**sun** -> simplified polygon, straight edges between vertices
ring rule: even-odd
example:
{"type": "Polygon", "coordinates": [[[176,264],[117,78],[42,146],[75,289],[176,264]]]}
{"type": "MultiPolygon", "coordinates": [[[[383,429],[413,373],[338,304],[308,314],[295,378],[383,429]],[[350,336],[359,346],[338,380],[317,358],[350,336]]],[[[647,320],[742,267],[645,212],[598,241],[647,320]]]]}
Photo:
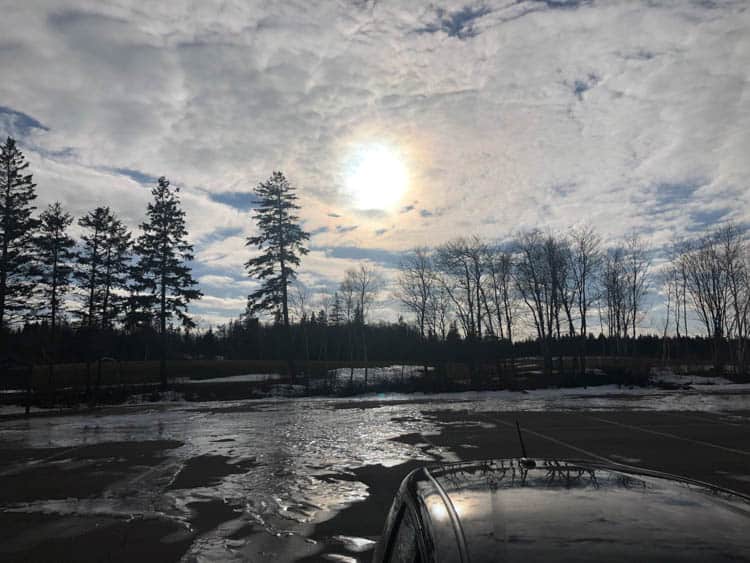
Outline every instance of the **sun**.
{"type": "Polygon", "coordinates": [[[368,144],[357,147],[345,165],[345,190],[351,201],[352,206],[361,210],[387,210],[394,207],[400,202],[408,187],[408,175],[406,165],[396,150],[386,144],[368,144]]]}

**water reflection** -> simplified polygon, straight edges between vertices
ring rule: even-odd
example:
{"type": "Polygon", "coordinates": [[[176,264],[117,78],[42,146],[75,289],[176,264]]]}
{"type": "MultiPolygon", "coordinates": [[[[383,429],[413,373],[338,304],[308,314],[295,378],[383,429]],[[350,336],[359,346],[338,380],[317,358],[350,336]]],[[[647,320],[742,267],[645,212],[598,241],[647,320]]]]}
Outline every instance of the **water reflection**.
{"type": "MultiPolygon", "coordinates": [[[[394,402],[407,396],[379,397],[395,401],[376,408],[353,408],[357,400],[285,399],[193,404],[179,403],[116,409],[97,414],[4,421],[0,427],[0,440],[10,448],[64,448],[52,458],[45,452],[5,470],[10,472],[31,464],[44,465],[79,458],[85,446],[115,442],[175,440],[183,445],[163,451],[163,457],[152,467],[142,467],[111,485],[99,498],[44,500],[1,508],[63,514],[101,514],[147,517],[164,515],[189,525],[192,515],[190,504],[218,499],[237,512],[237,521],[226,525],[234,530],[251,524],[278,536],[303,533],[318,519],[368,495],[367,487],[356,479],[353,469],[375,464],[393,466],[412,459],[453,461],[455,457],[449,452],[422,444],[408,444],[390,439],[412,432],[427,436],[439,430],[421,411],[446,410],[483,412],[588,409],[692,409],[713,410],[750,408],[750,397],[734,395],[698,397],[690,393],[624,392],[614,397],[583,395],[571,391],[552,396],[550,392],[465,394],[436,397],[435,402],[417,404],[394,402]],[[246,469],[226,472],[217,479],[186,489],[170,489],[170,485],[189,460],[208,455],[224,457],[227,466],[253,462],[246,469]]],[[[495,491],[508,485],[559,487],[572,490],[597,489],[603,484],[589,472],[548,467],[532,474],[516,466],[495,464],[474,475],[477,484],[495,491]]],[[[227,527],[200,538],[191,551],[215,559],[228,559],[227,551],[243,550],[240,539],[227,540],[227,527]]],[[[486,509],[501,514],[508,506],[496,500],[482,506],[470,495],[455,500],[455,509],[463,517],[486,509]]],[[[642,482],[618,475],[618,489],[643,487],[642,482]]],[[[492,425],[473,423],[487,429],[492,425]]]]}
{"type": "MultiPolygon", "coordinates": [[[[182,446],[163,452],[166,458],[156,466],[139,470],[131,478],[112,484],[100,498],[39,501],[2,509],[63,514],[92,514],[147,517],[164,515],[187,524],[192,518],[190,504],[216,499],[237,510],[238,528],[243,523],[266,530],[276,537],[301,532],[321,514],[337,510],[368,495],[366,486],[355,479],[352,469],[371,464],[396,465],[411,459],[435,459],[435,451],[429,457],[418,447],[390,440],[406,432],[429,431],[432,427],[415,408],[397,406],[374,409],[338,409],[323,401],[250,401],[196,405],[172,405],[147,408],[120,409],[109,414],[23,420],[5,424],[0,431],[0,439],[21,448],[67,448],[73,457],[85,446],[115,442],[133,442],[166,439],[182,442],[182,446]],[[252,462],[252,467],[188,489],[171,489],[170,485],[187,462],[201,456],[222,456],[229,471],[238,463],[252,462]],[[396,422],[391,420],[396,414],[405,417],[396,422]]],[[[202,538],[192,546],[191,555],[211,553],[213,558],[228,559],[223,552],[242,548],[231,544],[218,531],[202,538]]]]}

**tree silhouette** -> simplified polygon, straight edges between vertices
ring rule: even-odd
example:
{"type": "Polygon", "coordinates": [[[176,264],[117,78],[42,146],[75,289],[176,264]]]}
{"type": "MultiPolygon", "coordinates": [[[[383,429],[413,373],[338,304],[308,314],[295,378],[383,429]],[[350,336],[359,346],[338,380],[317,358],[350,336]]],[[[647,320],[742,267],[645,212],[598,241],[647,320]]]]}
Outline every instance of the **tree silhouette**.
{"type": "Polygon", "coordinates": [[[161,349],[160,366],[160,377],[162,389],[167,387],[166,359],[167,351],[167,322],[174,314],[185,328],[191,328],[195,326],[192,320],[187,314],[187,306],[190,301],[200,298],[203,294],[195,287],[197,283],[192,277],[191,271],[187,263],[193,259],[193,246],[186,241],[185,211],[181,209],[177,189],[170,189],[170,182],[164,177],[160,177],[156,187],[152,189],[153,201],[148,204],[146,221],[141,224],[142,233],[138,238],[135,246],[137,261],[132,270],[135,294],[141,301],[143,308],[149,311],[155,311],[159,329],[161,349]]]}
{"type": "Polygon", "coordinates": [[[36,197],[32,175],[27,173],[28,163],[12,138],[8,137],[4,145],[0,146],[0,329],[19,318],[21,312],[28,309],[28,302],[34,290],[33,275],[34,233],[39,221],[31,216],[35,207],[31,204],[36,197]]]}
{"type": "Polygon", "coordinates": [[[124,304],[123,292],[126,288],[129,277],[131,249],[131,236],[124,224],[112,213],[109,207],[98,207],[79,220],[79,225],[85,230],[81,238],[82,244],[75,276],[84,294],[82,307],[79,313],[84,325],[89,329],[98,328],[106,329],[112,327],[115,320],[122,312],[124,304]]]}
{"type": "MultiPolygon", "coordinates": [[[[287,337],[287,349],[291,355],[291,336],[289,320],[288,289],[291,282],[295,279],[296,269],[300,263],[300,256],[307,254],[308,250],[304,245],[304,241],[309,239],[309,234],[302,229],[294,212],[301,208],[295,203],[298,198],[283,173],[276,171],[267,181],[259,184],[255,189],[255,194],[258,199],[258,207],[253,211],[260,233],[247,239],[246,246],[253,246],[260,250],[260,254],[248,260],[245,266],[250,276],[262,280],[261,287],[248,296],[248,312],[252,314],[262,311],[270,311],[280,315],[287,337]]],[[[292,358],[288,355],[290,376],[294,379],[295,374],[292,358]]]]}
{"type": "Polygon", "coordinates": [[[50,205],[41,215],[39,232],[36,238],[38,274],[42,300],[41,307],[49,321],[51,330],[54,332],[59,320],[59,316],[63,311],[63,301],[70,284],[71,276],[75,254],[75,240],[66,232],[73,220],[72,216],[64,211],[58,201],[50,205]]]}
{"type": "Polygon", "coordinates": [[[51,340],[50,344],[51,354],[49,362],[49,378],[51,383],[54,376],[54,365],[57,359],[56,344],[56,335],[59,318],[64,311],[63,307],[65,295],[69,289],[75,256],[75,240],[66,233],[74,218],[64,211],[58,201],[49,206],[41,215],[39,232],[35,240],[37,248],[36,260],[38,269],[39,288],[41,292],[41,312],[49,321],[51,340]]]}

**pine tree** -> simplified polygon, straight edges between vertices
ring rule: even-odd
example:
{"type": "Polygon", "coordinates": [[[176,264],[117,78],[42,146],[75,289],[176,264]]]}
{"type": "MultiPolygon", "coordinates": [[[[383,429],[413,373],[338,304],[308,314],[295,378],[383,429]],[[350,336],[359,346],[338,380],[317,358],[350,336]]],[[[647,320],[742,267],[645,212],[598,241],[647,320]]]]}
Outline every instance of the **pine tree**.
{"type": "Polygon", "coordinates": [[[331,325],[336,326],[343,324],[344,319],[342,307],[342,303],[341,298],[338,292],[334,292],[333,302],[331,311],[330,320],[331,325]]]}
{"type": "Polygon", "coordinates": [[[304,241],[309,239],[309,234],[303,230],[299,224],[299,217],[293,213],[300,208],[296,203],[297,197],[294,190],[281,172],[274,172],[270,178],[256,187],[255,194],[258,200],[258,206],[254,211],[254,217],[257,222],[260,235],[248,238],[246,245],[255,247],[261,251],[259,255],[250,259],[245,265],[250,276],[262,280],[261,287],[248,296],[248,312],[252,314],[261,311],[271,311],[283,323],[287,336],[287,347],[290,375],[294,379],[294,368],[291,356],[291,336],[288,307],[288,287],[295,278],[296,270],[300,263],[300,257],[308,253],[308,249],[304,245],[304,241]]]}
{"type": "Polygon", "coordinates": [[[179,189],[170,189],[170,183],[165,177],[161,177],[152,192],[154,199],[147,207],[147,220],[141,224],[142,233],[138,238],[135,246],[137,261],[132,271],[134,295],[139,301],[139,308],[155,312],[161,343],[160,374],[162,390],[167,386],[166,360],[167,348],[167,323],[174,314],[185,328],[191,328],[196,325],[187,314],[187,304],[203,295],[196,287],[197,283],[193,278],[187,263],[193,259],[193,246],[187,242],[187,232],[185,222],[185,212],[181,209],[178,195],[179,189]]]}
{"type": "Polygon", "coordinates": [[[89,329],[100,328],[111,328],[114,322],[123,311],[124,305],[122,291],[126,289],[130,270],[131,244],[131,236],[124,224],[112,213],[109,207],[98,207],[80,219],[78,223],[84,230],[82,237],[82,247],[75,276],[79,286],[83,291],[83,305],[79,313],[83,325],[89,329]]]}
{"type": "Polygon", "coordinates": [[[75,255],[75,241],[67,232],[68,227],[72,224],[73,217],[64,211],[58,201],[50,205],[41,215],[39,232],[35,240],[37,249],[37,261],[39,285],[41,292],[41,311],[48,320],[53,335],[58,324],[59,317],[64,311],[63,305],[65,296],[69,288],[75,255]]]}
{"type": "Polygon", "coordinates": [[[28,303],[34,290],[33,275],[34,234],[39,221],[31,216],[35,207],[31,204],[36,197],[32,175],[27,173],[28,163],[12,138],[8,137],[4,145],[0,146],[0,330],[13,321],[18,320],[21,312],[28,309],[28,303]]]}
{"type": "Polygon", "coordinates": [[[54,373],[54,365],[57,359],[56,336],[59,318],[64,311],[64,300],[70,284],[75,256],[75,240],[66,232],[74,218],[63,210],[60,203],[54,202],[41,214],[39,232],[35,240],[37,249],[36,258],[37,273],[41,295],[40,312],[49,320],[50,335],[49,382],[53,383],[54,373]]]}

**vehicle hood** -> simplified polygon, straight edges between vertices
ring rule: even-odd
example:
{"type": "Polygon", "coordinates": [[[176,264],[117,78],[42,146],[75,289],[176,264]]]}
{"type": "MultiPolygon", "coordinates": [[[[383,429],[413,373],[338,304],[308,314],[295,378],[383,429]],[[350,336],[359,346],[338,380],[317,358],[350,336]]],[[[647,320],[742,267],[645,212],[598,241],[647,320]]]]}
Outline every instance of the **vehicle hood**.
{"type": "Polygon", "coordinates": [[[477,463],[450,464],[427,469],[417,487],[438,561],[441,553],[455,553],[457,544],[464,556],[457,558],[474,562],[546,560],[551,561],[693,561],[750,560],[750,504],[746,498],[718,489],[663,474],[632,471],[588,463],[535,460],[533,468],[518,460],[499,460],[477,463]]]}

